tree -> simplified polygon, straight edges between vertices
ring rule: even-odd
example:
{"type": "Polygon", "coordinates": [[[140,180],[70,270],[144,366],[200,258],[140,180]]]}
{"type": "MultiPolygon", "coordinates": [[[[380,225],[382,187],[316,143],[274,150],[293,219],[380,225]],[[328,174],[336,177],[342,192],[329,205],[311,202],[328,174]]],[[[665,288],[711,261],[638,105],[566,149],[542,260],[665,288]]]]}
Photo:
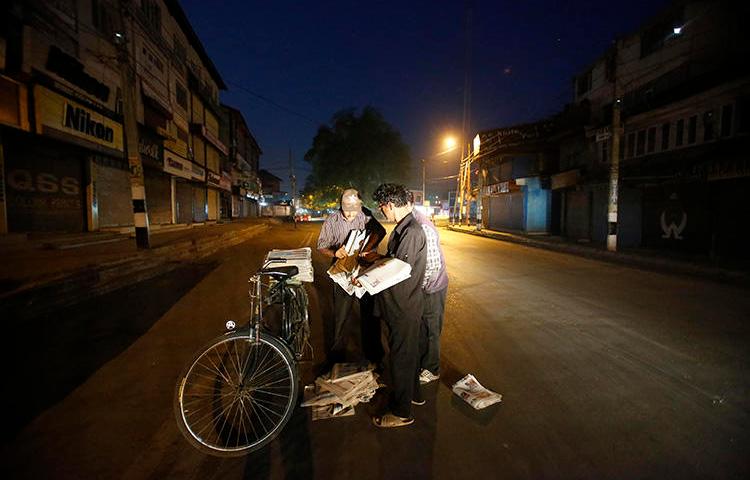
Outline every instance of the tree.
{"type": "Polygon", "coordinates": [[[330,125],[321,126],[313,140],[312,146],[305,155],[304,159],[312,165],[312,172],[307,179],[305,194],[330,202],[330,197],[336,192],[338,196],[346,188],[357,188],[364,201],[370,201],[370,195],[379,184],[384,182],[405,183],[411,179],[411,159],[408,146],[403,142],[400,133],[387,122],[379,111],[368,105],[358,117],[355,109],[343,110],[333,115],[330,125]]]}

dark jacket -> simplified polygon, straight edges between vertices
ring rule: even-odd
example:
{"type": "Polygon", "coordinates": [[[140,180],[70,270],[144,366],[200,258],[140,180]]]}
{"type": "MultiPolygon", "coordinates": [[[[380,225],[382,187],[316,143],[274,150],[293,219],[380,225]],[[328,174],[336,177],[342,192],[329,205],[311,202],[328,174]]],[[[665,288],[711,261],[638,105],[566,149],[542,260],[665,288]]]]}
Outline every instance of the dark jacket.
{"type": "Polygon", "coordinates": [[[423,230],[411,213],[399,222],[389,237],[388,246],[388,255],[409,263],[411,267],[411,277],[385,290],[376,296],[380,313],[391,318],[413,318],[415,323],[421,318],[423,309],[422,283],[425,271],[426,257],[426,240],[423,230]]]}

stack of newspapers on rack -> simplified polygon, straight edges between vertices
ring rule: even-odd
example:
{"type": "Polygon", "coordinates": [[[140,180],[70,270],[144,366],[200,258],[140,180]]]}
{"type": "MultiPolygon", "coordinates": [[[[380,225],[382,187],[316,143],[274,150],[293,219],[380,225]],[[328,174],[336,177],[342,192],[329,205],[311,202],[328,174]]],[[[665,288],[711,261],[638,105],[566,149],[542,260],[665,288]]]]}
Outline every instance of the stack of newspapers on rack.
{"type": "Polygon", "coordinates": [[[281,249],[274,249],[268,252],[264,261],[271,261],[267,268],[272,268],[282,266],[294,266],[298,267],[299,273],[293,278],[303,282],[313,282],[314,278],[314,274],[311,256],[311,247],[303,247],[305,248],[283,250],[281,249]],[[272,259],[282,259],[286,261],[272,261],[272,259]]]}

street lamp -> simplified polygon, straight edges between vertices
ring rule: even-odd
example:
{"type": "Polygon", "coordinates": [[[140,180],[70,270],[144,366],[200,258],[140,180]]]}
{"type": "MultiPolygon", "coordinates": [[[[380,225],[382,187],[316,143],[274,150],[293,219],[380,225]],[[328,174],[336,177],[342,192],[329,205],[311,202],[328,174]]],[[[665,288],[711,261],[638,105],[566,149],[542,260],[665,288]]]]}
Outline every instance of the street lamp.
{"type": "MultiPolygon", "coordinates": [[[[451,135],[447,135],[449,136],[444,137],[443,142],[444,150],[434,155],[429,158],[435,158],[454,151],[457,147],[457,143],[456,139],[451,135]]],[[[427,198],[426,189],[426,169],[425,167],[426,159],[422,157],[421,161],[422,165],[422,202],[423,206],[427,198]]]]}

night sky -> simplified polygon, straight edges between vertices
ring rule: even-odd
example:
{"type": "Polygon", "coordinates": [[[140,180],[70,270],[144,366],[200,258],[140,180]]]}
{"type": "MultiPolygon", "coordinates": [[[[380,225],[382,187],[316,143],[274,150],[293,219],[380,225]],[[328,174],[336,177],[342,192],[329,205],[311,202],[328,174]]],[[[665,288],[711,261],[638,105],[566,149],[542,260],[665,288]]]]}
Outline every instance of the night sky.
{"type": "MultiPolygon", "coordinates": [[[[464,65],[464,2],[411,1],[326,2],[182,0],[182,4],[205,47],[229,88],[222,94],[222,101],[241,110],[262,149],[261,165],[286,181],[282,188],[288,188],[288,153],[291,148],[301,185],[311,168],[301,159],[310,146],[319,125],[328,122],[333,113],[344,108],[374,105],[401,134],[416,159],[433,155],[442,149],[441,140],[448,132],[460,136],[463,105],[464,65]],[[272,105],[252,94],[260,95],[277,105],[272,105]]],[[[473,26],[471,132],[537,120],[555,112],[572,100],[572,78],[601,55],[616,36],[631,32],[669,2],[662,0],[633,0],[616,4],[598,1],[477,1],[473,3],[473,26]]]]}

